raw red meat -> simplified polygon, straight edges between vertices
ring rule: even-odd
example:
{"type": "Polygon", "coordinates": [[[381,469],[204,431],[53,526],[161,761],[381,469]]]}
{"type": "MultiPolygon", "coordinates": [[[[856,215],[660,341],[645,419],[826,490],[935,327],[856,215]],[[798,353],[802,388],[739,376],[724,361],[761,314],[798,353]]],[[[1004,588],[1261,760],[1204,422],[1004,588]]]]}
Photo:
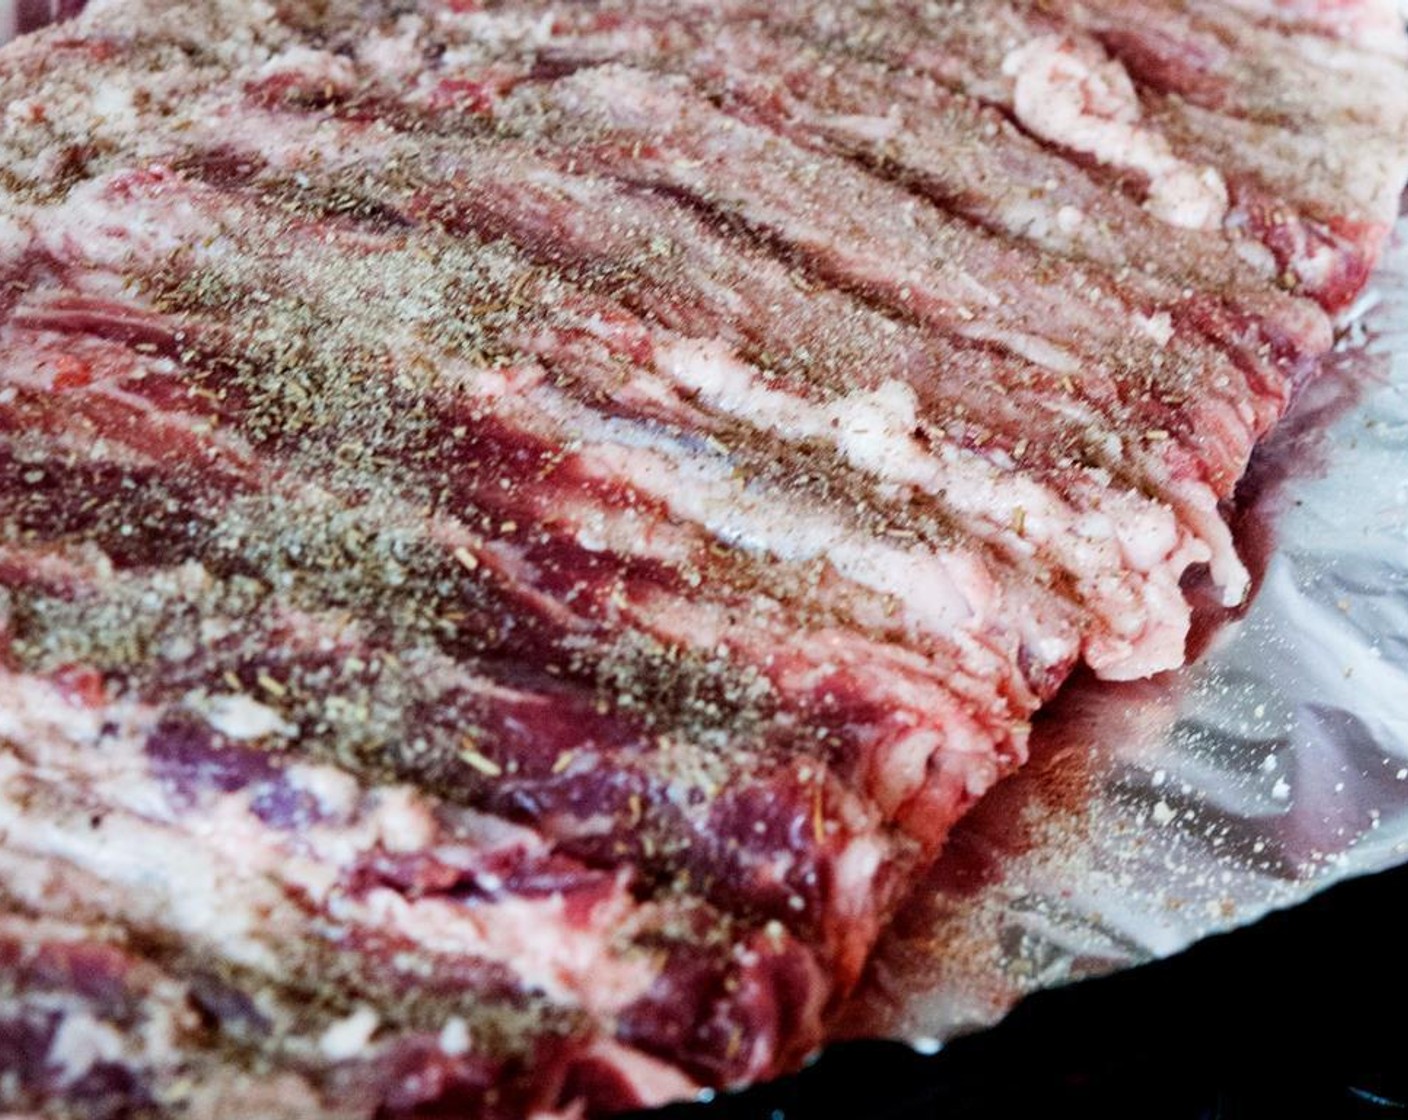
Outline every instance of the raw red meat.
{"type": "Polygon", "coordinates": [[[1204,564],[1231,605],[1248,587],[1220,508],[1367,279],[1408,177],[1408,82],[1399,30],[1376,4],[711,2],[105,0],[0,52],[0,1032],[0,1109],[98,1116],[509,1117],[644,1106],[788,1071],[815,1047],[904,893],[964,810],[1025,758],[1029,720],[1080,662],[1108,680],[1144,676],[1183,662],[1188,570],[1204,564]]]}

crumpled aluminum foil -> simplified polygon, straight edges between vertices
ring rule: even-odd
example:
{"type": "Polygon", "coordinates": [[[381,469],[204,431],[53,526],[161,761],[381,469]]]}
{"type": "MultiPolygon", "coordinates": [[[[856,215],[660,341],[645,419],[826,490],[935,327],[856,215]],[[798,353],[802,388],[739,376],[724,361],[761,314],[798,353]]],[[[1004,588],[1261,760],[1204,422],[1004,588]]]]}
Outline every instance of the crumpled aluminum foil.
{"type": "Polygon", "coordinates": [[[1408,211],[1382,267],[1338,350],[1259,453],[1240,494],[1239,543],[1261,584],[1247,612],[1233,619],[1206,610],[1192,642],[1201,655],[1184,671],[1125,686],[1078,680],[1041,719],[1029,768],[996,789],[958,829],[937,869],[920,887],[878,953],[867,981],[841,1024],[843,1033],[904,1038],[923,1048],[996,1021],[1025,993],[1172,955],[1196,941],[1306,899],[1339,880],[1408,862],[1408,211]]]}

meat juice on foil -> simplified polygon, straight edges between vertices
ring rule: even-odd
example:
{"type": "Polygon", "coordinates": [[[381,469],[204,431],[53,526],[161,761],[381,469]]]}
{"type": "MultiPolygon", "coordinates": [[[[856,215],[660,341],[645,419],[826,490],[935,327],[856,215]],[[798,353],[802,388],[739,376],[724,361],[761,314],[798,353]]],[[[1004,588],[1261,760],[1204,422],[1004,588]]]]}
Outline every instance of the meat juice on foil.
{"type": "Polygon", "coordinates": [[[1190,650],[1197,660],[1182,671],[1122,686],[1079,679],[1039,718],[1030,765],[992,792],[950,838],[945,855],[888,934],[842,1026],[844,1034],[891,1035],[929,1048],[956,1034],[993,1024],[1025,993],[1173,955],[1200,938],[1252,922],[1272,909],[1290,906],[1349,876],[1371,873],[1408,861],[1408,220],[1405,215],[1377,276],[1334,354],[1254,460],[1236,516],[1239,544],[1259,583],[1248,610],[1233,619],[1208,609],[1190,650]]]}
{"type": "MultiPolygon", "coordinates": [[[[901,1037],[923,1048],[993,1023],[1028,992],[1173,955],[1203,937],[1252,922],[1272,909],[1292,905],[1347,877],[1408,862],[1408,224],[1406,217],[1338,352],[1261,450],[1243,487],[1237,539],[1260,584],[1247,611],[1232,619],[1209,605],[1194,643],[1195,663],[1182,671],[1124,685],[1078,679],[1039,718],[1029,766],[992,792],[952,835],[943,859],[914,895],[881,947],[839,1026],[840,1033],[901,1037]]],[[[83,0],[0,0],[0,42],[81,9],[83,0]]]]}

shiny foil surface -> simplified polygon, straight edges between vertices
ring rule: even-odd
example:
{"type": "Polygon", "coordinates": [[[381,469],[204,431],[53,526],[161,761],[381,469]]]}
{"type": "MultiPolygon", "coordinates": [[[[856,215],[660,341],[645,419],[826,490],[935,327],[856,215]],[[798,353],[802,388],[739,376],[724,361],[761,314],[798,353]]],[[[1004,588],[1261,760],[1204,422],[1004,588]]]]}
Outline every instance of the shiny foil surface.
{"type": "Polygon", "coordinates": [[[1405,217],[1374,281],[1318,379],[1305,387],[1284,423],[1258,451],[1234,512],[1240,550],[1259,581],[1249,607],[1235,616],[1204,609],[1190,644],[1189,668],[1125,686],[1077,679],[1039,721],[1030,765],[990,794],[952,836],[944,856],[885,939],[864,986],[842,1023],[842,1033],[889,1035],[929,1048],[956,1034],[994,1023],[1025,993],[1169,956],[1208,935],[1251,922],[1274,908],[1290,906],[1342,879],[1408,862],[1408,221],[1405,217]]]}

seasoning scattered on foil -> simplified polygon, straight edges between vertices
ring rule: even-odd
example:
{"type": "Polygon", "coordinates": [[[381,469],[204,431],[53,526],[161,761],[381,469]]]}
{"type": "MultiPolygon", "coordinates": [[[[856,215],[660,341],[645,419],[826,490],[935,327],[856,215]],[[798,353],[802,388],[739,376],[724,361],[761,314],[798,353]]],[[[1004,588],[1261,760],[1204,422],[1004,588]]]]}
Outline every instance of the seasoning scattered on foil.
{"type": "Polygon", "coordinates": [[[1042,716],[1028,768],[996,789],[955,833],[944,856],[885,939],[841,1032],[887,1035],[930,1048],[959,1033],[993,1024],[1025,993],[1173,955],[1203,937],[1252,922],[1272,909],[1294,905],[1342,879],[1408,862],[1408,220],[1405,216],[1376,281],[1352,318],[1340,347],[1258,455],[1239,495],[1238,541],[1260,584],[1248,610],[1230,619],[1209,606],[1193,637],[1194,664],[1180,672],[1125,686],[1079,680],[1042,716]]]}

